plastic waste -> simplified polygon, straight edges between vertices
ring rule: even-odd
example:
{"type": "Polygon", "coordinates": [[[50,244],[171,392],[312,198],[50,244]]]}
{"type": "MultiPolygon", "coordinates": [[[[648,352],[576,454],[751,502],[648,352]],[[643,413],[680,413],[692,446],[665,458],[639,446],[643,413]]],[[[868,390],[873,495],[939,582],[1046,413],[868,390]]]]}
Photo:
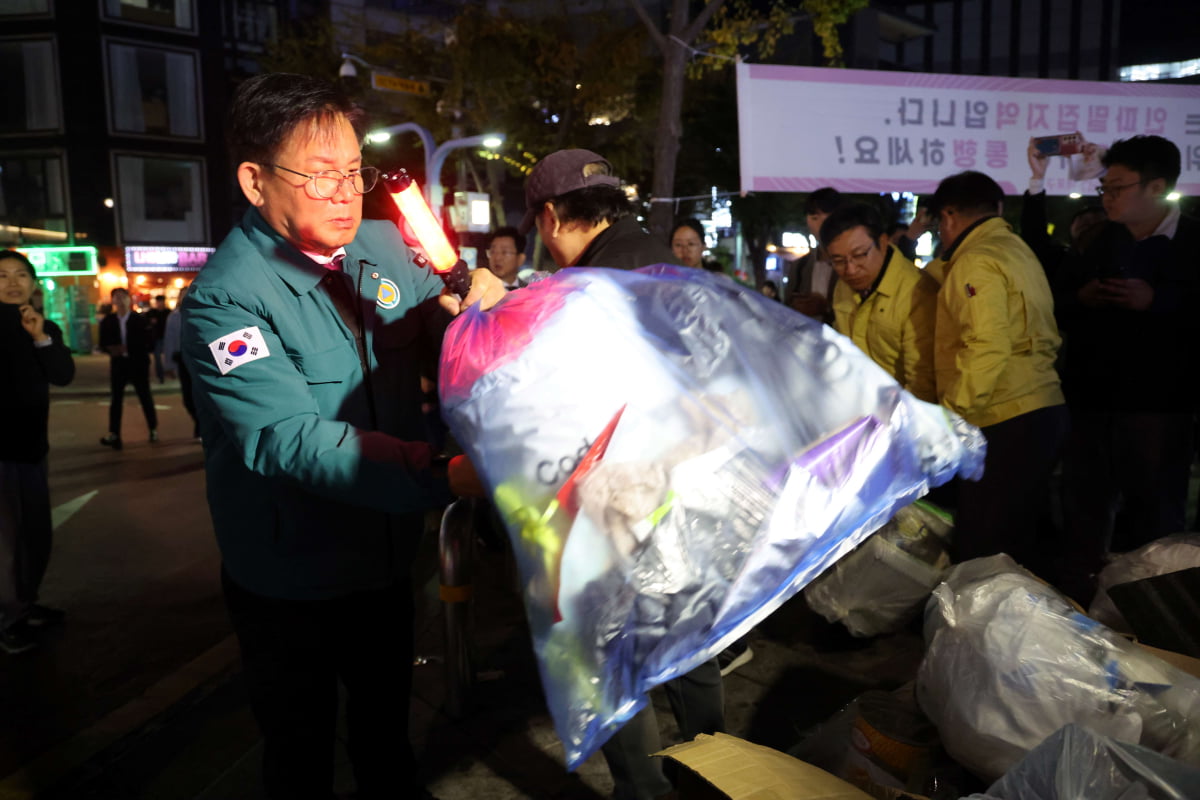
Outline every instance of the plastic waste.
{"type": "Polygon", "coordinates": [[[661,264],[635,271],[570,268],[516,292],[488,311],[468,310],[449,327],[443,345],[439,385],[446,422],[477,468],[508,529],[525,587],[525,601],[547,702],[573,770],[646,703],[646,692],[715,656],[911,501],[957,474],[978,477],[985,449],[981,432],[951,413],[910,396],[846,338],[725,277],[661,264]]]}
{"type": "Polygon", "coordinates": [[[1175,800],[1192,800],[1200,796],[1200,769],[1187,765],[1135,744],[1130,744],[1099,735],[1077,725],[1068,725],[1053,734],[1032,750],[984,793],[971,795],[968,800],[1175,800]]]}
{"type": "Polygon", "coordinates": [[[809,607],[831,622],[841,622],[854,636],[867,637],[899,631],[920,612],[927,598],[951,563],[947,549],[952,530],[952,518],[944,511],[924,501],[905,507],[854,551],[839,561],[805,588],[804,597],[809,607]]]}
{"type": "Polygon", "coordinates": [[[926,655],[917,674],[917,697],[923,711],[936,724],[948,754],[985,780],[995,780],[1049,735],[1070,722],[1123,742],[1135,743],[1188,763],[1200,764],[1200,680],[1170,665],[1076,610],[1067,600],[1004,555],[971,560],[952,568],[928,601],[925,620],[926,655]]]}
{"type": "Polygon", "coordinates": [[[1089,608],[1088,615],[1117,630],[1130,633],[1130,626],[1111,599],[1107,591],[1112,586],[1200,566],[1200,534],[1178,534],[1161,538],[1130,552],[1116,557],[1099,573],[1097,592],[1089,608]]]}

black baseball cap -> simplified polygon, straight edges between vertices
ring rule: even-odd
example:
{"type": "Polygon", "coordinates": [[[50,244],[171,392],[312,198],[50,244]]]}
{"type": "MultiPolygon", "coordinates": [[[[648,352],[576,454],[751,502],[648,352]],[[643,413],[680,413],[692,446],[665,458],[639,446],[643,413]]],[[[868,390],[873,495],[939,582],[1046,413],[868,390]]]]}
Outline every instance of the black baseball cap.
{"type": "Polygon", "coordinates": [[[526,234],[534,225],[536,217],[545,202],[572,191],[594,186],[620,186],[620,180],[612,174],[611,164],[601,156],[591,151],[582,149],[570,149],[553,152],[537,163],[526,181],[525,192],[527,210],[518,229],[522,234],[526,234]],[[593,164],[603,164],[606,169],[602,172],[587,171],[587,167],[593,164]]]}

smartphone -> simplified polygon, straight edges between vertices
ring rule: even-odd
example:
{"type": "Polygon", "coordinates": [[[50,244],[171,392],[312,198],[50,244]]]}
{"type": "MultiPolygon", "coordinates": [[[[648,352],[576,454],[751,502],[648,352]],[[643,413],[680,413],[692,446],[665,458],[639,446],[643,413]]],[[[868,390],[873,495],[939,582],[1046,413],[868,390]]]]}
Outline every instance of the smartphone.
{"type": "Polygon", "coordinates": [[[1081,134],[1075,133],[1038,137],[1034,139],[1035,148],[1042,156],[1068,156],[1081,152],[1083,142],[1081,134]]]}

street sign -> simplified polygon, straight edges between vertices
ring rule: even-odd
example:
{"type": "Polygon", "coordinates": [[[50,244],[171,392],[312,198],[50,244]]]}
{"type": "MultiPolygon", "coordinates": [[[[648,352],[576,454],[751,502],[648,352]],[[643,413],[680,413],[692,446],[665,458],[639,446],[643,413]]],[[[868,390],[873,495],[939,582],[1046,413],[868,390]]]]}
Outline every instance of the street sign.
{"type": "Polygon", "coordinates": [[[430,96],[430,84],[425,81],[421,81],[405,79],[372,71],[371,76],[371,84],[374,89],[386,91],[391,91],[422,96],[430,96]]]}

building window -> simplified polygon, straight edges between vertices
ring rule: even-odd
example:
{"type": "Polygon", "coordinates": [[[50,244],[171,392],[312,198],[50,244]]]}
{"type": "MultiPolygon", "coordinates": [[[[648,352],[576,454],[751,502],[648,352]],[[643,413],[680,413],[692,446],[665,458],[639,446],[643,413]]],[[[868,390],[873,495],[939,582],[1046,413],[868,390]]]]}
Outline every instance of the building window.
{"type": "Polygon", "coordinates": [[[10,153],[0,155],[0,241],[6,244],[22,242],[62,242],[67,239],[68,217],[66,198],[64,161],[60,153],[10,153]]]}
{"type": "Polygon", "coordinates": [[[55,46],[53,39],[0,40],[0,103],[0,134],[23,134],[60,131],[61,127],[60,94],[55,46]]]}
{"type": "Polygon", "coordinates": [[[106,17],[123,22],[195,32],[196,28],[192,0],[104,0],[103,6],[106,17]]]}
{"type": "Polygon", "coordinates": [[[17,16],[50,16],[52,12],[51,0],[0,0],[0,16],[10,17],[17,16]]]}
{"type": "Polygon", "coordinates": [[[236,43],[239,49],[251,49],[255,52],[262,52],[266,43],[277,38],[279,29],[278,11],[274,2],[259,0],[235,0],[224,5],[223,28],[226,41],[236,43]]]}
{"type": "Polygon", "coordinates": [[[197,140],[202,137],[199,103],[198,55],[195,51],[144,47],[110,40],[107,44],[110,128],[113,133],[181,138],[197,140]]]}
{"type": "Polygon", "coordinates": [[[114,172],[116,187],[116,207],[122,244],[150,243],[159,244],[207,244],[207,222],[205,208],[204,164],[203,159],[126,153],[115,153],[114,158],[114,172]]]}

